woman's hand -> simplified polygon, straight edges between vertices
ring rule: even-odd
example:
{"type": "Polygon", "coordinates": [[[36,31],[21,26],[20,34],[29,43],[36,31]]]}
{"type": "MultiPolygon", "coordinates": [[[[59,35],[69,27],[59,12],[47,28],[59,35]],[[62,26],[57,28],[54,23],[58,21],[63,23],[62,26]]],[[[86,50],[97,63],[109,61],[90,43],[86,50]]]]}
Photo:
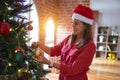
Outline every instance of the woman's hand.
{"type": "Polygon", "coordinates": [[[58,63],[52,62],[46,58],[44,57],[44,53],[43,52],[39,52],[41,53],[37,56],[33,57],[33,59],[43,64],[46,64],[51,65],[51,62],[52,64],[52,66],[58,69],[60,69],[60,63],[58,63]]]}
{"type": "Polygon", "coordinates": [[[37,42],[33,42],[32,45],[34,48],[39,48],[47,54],[50,55],[51,53],[51,48],[45,45],[39,41],[37,42]]]}
{"type": "Polygon", "coordinates": [[[34,56],[33,59],[43,64],[48,64],[49,66],[50,62],[48,59],[44,57],[44,53],[42,51],[38,56],[34,56]]]}
{"type": "Polygon", "coordinates": [[[32,46],[37,47],[39,46],[39,42],[34,42],[33,41],[32,46]]]}

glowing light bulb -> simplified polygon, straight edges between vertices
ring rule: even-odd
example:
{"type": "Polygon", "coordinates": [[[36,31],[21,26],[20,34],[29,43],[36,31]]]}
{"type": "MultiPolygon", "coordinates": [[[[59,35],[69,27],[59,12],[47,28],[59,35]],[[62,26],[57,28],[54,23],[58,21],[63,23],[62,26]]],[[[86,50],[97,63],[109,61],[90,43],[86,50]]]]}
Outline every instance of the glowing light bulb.
{"type": "Polygon", "coordinates": [[[13,64],[9,63],[7,64],[10,66],[13,64]]]}
{"type": "Polygon", "coordinates": [[[21,76],[21,69],[18,69],[18,76],[21,76]]]}
{"type": "Polygon", "coordinates": [[[18,73],[22,72],[21,71],[21,69],[18,69],[18,73]]]}

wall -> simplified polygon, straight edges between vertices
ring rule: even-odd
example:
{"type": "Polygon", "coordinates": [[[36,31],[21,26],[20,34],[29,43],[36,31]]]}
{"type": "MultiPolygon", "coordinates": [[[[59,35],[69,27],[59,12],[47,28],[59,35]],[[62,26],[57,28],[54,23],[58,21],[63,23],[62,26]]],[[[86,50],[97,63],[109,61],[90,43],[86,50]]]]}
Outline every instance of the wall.
{"type": "Polygon", "coordinates": [[[97,25],[106,26],[110,26],[108,27],[117,26],[118,27],[117,31],[120,32],[119,29],[120,31],[120,3],[119,5],[120,1],[120,0],[90,0],[90,7],[94,10],[99,10],[100,14],[99,19],[99,24],[97,25]]]}
{"type": "Polygon", "coordinates": [[[58,0],[34,0],[34,2],[36,6],[38,14],[39,20],[39,40],[44,43],[45,39],[45,24],[46,26],[45,22],[46,23],[48,18],[51,17],[52,17],[55,23],[57,23],[58,10],[57,6],[58,8],[57,4],[58,6],[58,0]]]}

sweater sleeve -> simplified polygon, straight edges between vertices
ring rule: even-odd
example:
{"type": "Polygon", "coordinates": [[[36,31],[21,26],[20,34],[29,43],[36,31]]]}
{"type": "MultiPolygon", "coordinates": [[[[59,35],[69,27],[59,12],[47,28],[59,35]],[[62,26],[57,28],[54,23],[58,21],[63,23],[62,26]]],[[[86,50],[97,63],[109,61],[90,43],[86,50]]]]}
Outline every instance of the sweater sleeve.
{"type": "Polygon", "coordinates": [[[74,62],[68,65],[68,64],[61,63],[60,66],[60,73],[64,75],[69,76],[75,75],[81,73],[87,72],[92,61],[96,48],[94,44],[95,43],[91,43],[87,45],[88,46],[83,47],[83,51],[81,53],[76,59],[74,62]]]}
{"type": "Polygon", "coordinates": [[[60,56],[61,54],[61,50],[63,46],[68,40],[70,36],[71,35],[68,36],[62,41],[58,44],[52,47],[51,48],[51,54],[50,55],[51,57],[56,56],[60,56]]]}

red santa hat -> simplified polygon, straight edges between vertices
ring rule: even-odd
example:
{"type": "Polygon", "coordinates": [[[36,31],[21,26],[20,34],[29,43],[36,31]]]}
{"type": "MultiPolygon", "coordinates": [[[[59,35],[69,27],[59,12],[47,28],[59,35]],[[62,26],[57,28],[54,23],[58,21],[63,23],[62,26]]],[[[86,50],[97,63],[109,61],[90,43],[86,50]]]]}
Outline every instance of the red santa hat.
{"type": "Polygon", "coordinates": [[[77,19],[84,22],[92,25],[94,19],[93,15],[93,11],[88,7],[84,6],[80,4],[74,9],[72,17],[72,19],[77,19]]]}

